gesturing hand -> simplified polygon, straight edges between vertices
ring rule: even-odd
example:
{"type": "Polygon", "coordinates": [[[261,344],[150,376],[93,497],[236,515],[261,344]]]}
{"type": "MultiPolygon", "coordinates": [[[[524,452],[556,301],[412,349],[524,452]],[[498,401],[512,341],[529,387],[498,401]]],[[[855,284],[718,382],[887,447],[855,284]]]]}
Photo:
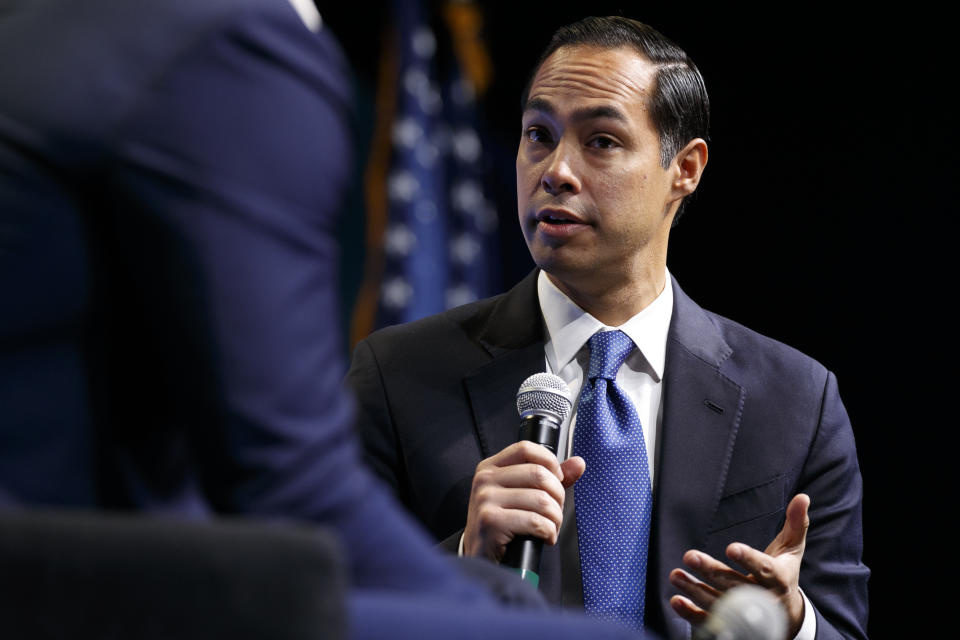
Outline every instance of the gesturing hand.
{"type": "Polygon", "coordinates": [[[670,583],[684,594],[671,597],[671,605],[678,615],[694,625],[702,624],[706,620],[708,610],[724,591],[745,583],[757,584],[771,591],[784,606],[788,620],[788,638],[795,637],[804,619],[804,601],[798,585],[800,566],[805,547],[806,535],[809,524],[808,511],[810,500],[806,494],[797,494],[788,505],[784,527],[762,553],[742,543],[732,542],[726,549],[726,556],[751,572],[745,575],[704,553],[694,550],[687,551],[683,558],[684,564],[702,577],[702,582],[681,569],[674,569],[670,575],[670,583]]]}
{"type": "Polygon", "coordinates": [[[565,489],[573,484],[585,471],[585,463],[581,457],[572,457],[560,464],[552,452],[541,445],[521,440],[478,464],[473,480],[463,541],[464,554],[470,556],[482,555],[498,561],[503,557],[507,543],[518,535],[529,535],[540,538],[549,544],[555,544],[561,523],[565,489]]]}

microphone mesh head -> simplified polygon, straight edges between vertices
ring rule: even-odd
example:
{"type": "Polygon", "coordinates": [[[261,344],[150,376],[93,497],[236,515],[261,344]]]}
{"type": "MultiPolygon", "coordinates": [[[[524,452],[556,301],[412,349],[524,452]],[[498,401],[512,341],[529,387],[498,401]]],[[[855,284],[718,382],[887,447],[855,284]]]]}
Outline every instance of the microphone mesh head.
{"type": "Polygon", "coordinates": [[[572,407],[569,388],[561,378],[553,374],[547,373],[538,373],[527,378],[521,385],[517,394],[517,408],[521,416],[525,416],[530,413],[547,413],[557,416],[562,423],[567,417],[572,407]]]}

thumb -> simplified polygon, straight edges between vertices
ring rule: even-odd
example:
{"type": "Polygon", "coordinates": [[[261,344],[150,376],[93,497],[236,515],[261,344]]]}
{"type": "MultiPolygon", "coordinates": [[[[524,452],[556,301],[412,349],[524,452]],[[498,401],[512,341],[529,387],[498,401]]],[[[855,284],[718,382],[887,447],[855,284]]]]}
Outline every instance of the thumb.
{"type": "Polygon", "coordinates": [[[797,494],[787,506],[784,526],[781,532],[781,543],[783,547],[804,547],[806,535],[810,523],[808,513],[810,498],[805,494],[797,494]]]}
{"type": "Polygon", "coordinates": [[[584,459],[579,456],[572,456],[560,464],[563,476],[562,481],[564,488],[569,488],[582,476],[585,471],[586,465],[584,459]]]}

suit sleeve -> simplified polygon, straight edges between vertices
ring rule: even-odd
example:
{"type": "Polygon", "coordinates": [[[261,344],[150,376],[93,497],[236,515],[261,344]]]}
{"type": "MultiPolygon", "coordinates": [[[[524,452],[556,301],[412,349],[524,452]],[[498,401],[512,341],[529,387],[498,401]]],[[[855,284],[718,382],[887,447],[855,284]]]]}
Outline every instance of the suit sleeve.
{"type": "Polygon", "coordinates": [[[799,583],[816,608],[817,638],[865,638],[868,612],[867,585],[870,570],[862,563],[862,482],[852,430],[846,411],[840,399],[835,376],[829,372],[825,384],[819,426],[804,467],[797,492],[804,492],[811,496],[810,523],[799,583]]]}
{"type": "MultiPolygon", "coordinates": [[[[331,38],[307,31],[287,3],[279,0],[236,11],[197,37],[161,72],[146,80],[142,96],[118,132],[111,178],[120,196],[105,204],[105,232],[118,241],[105,271],[138,292],[136,310],[140,343],[148,344],[135,357],[157,363],[153,380],[170,406],[152,404],[143,421],[179,425],[187,439],[203,497],[217,511],[269,517],[293,517],[327,525],[337,532],[346,550],[355,586],[434,590],[485,601],[486,595],[457,575],[360,462],[352,426],[353,401],[342,385],[343,347],[338,320],[336,217],[351,165],[345,66],[331,38]]],[[[143,451],[137,467],[147,477],[149,451],[143,451]]]]}

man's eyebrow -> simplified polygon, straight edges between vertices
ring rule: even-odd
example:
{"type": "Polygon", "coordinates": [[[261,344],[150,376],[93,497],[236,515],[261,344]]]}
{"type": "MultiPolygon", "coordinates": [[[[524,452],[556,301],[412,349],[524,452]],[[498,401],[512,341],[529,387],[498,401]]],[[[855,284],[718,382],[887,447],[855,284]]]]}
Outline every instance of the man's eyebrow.
{"type": "Polygon", "coordinates": [[[528,100],[524,107],[523,112],[525,113],[529,111],[538,111],[551,116],[555,115],[555,110],[552,104],[544,98],[536,97],[528,100]]]}
{"type": "MultiPolygon", "coordinates": [[[[624,113],[615,107],[607,105],[586,107],[575,110],[571,115],[571,120],[578,122],[588,120],[606,118],[620,121],[626,123],[628,119],[624,113]]],[[[543,98],[537,97],[531,99],[525,104],[524,113],[531,111],[538,111],[547,115],[552,116],[556,116],[556,110],[552,103],[543,98]]]]}

